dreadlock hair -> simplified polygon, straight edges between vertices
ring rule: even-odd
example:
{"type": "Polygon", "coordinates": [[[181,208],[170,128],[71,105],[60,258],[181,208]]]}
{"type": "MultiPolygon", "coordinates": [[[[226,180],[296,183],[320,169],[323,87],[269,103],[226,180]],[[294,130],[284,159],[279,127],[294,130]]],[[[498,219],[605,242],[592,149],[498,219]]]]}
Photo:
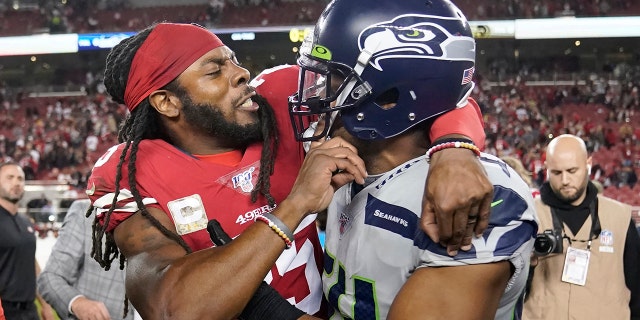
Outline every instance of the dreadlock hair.
{"type": "MultiPolygon", "coordinates": [[[[129,114],[123,122],[118,133],[118,141],[125,144],[117,166],[115,181],[115,193],[110,208],[104,215],[104,220],[101,225],[96,218],[93,224],[93,245],[91,256],[107,271],[115,258],[120,258],[120,268],[124,269],[126,259],[120,252],[111,233],[105,232],[117,203],[117,199],[120,192],[120,182],[122,178],[122,167],[127,159],[127,167],[129,172],[128,179],[132,194],[141,213],[147,219],[167,237],[175,241],[183,247],[187,254],[192,253],[191,249],[181,237],[166,228],[148,212],[138,191],[135,177],[137,153],[140,142],[145,139],[162,139],[171,143],[170,138],[160,120],[160,115],[150,104],[146,98],[129,114]],[[105,243],[103,248],[103,238],[105,243]]],[[[156,25],[152,25],[132,37],[123,40],[111,50],[107,57],[104,75],[104,84],[113,101],[124,105],[124,95],[129,73],[134,56],[156,25]]],[[[265,99],[256,95],[253,100],[260,105],[259,113],[263,143],[263,148],[261,156],[261,164],[256,188],[252,192],[250,201],[255,202],[260,194],[264,196],[272,207],[276,203],[270,192],[270,178],[274,170],[276,151],[278,144],[278,135],[276,119],[272,108],[265,99]]],[[[164,88],[169,90],[179,85],[175,79],[164,88]]],[[[86,213],[88,218],[91,214],[95,207],[91,206],[86,213]]]]}
{"type": "Polygon", "coordinates": [[[256,95],[251,99],[259,105],[259,116],[261,120],[261,129],[263,140],[263,146],[261,156],[261,164],[257,184],[257,188],[252,189],[251,198],[252,203],[256,201],[260,193],[266,198],[270,206],[275,206],[275,200],[270,193],[270,177],[274,171],[276,152],[279,142],[276,118],[272,107],[267,100],[267,99],[259,95],[256,95]]]}

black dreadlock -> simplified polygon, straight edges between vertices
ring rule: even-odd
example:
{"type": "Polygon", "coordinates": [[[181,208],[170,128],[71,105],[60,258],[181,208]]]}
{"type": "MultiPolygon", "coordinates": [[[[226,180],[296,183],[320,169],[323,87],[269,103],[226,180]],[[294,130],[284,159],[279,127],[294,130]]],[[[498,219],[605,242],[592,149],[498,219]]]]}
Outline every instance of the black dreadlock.
{"type": "Polygon", "coordinates": [[[261,131],[263,139],[263,146],[261,156],[261,164],[256,188],[251,192],[251,201],[256,202],[259,193],[265,196],[270,206],[275,206],[275,200],[270,193],[270,177],[274,171],[276,152],[279,143],[278,136],[277,125],[272,107],[264,97],[257,95],[251,99],[258,104],[260,108],[258,113],[261,120],[261,131]]]}
{"type": "MultiPolygon", "coordinates": [[[[142,215],[146,218],[167,237],[175,241],[183,247],[187,254],[191,253],[191,249],[181,237],[161,225],[159,221],[149,214],[138,191],[135,177],[136,173],[136,162],[139,143],[144,139],[161,139],[171,142],[160,119],[159,113],[150,105],[149,101],[145,99],[124,120],[118,134],[118,141],[125,144],[117,166],[115,181],[115,194],[110,208],[104,215],[104,222],[99,224],[96,218],[93,223],[93,246],[91,255],[105,270],[109,270],[111,264],[116,258],[120,258],[120,269],[124,269],[126,259],[120,252],[116,245],[113,234],[105,232],[116,204],[120,189],[120,182],[122,178],[122,167],[128,159],[127,167],[129,172],[128,179],[132,194],[142,215]],[[103,248],[103,238],[105,243],[103,248]]],[[[107,57],[104,75],[104,84],[113,101],[124,105],[124,95],[129,72],[134,56],[155,26],[153,25],[131,37],[123,40],[111,50],[107,57]]],[[[252,202],[256,202],[258,197],[261,193],[272,207],[276,202],[270,193],[270,176],[274,170],[276,151],[278,143],[277,126],[273,109],[264,98],[257,96],[254,101],[260,105],[259,115],[263,140],[263,148],[261,156],[261,164],[256,188],[252,191],[251,198],[252,202]]],[[[91,205],[85,216],[89,217],[95,208],[91,205]]],[[[176,86],[176,79],[164,88],[176,86]]],[[[125,316],[128,310],[128,303],[125,303],[125,316]]]]}

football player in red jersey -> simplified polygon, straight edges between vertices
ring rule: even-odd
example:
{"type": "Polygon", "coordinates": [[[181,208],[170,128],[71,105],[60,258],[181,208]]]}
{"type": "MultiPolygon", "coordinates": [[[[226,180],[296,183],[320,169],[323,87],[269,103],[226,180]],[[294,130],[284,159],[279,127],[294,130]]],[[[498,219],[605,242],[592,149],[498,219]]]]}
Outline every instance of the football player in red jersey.
{"type": "MultiPolygon", "coordinates": [[[[274,108],[255,103],[254,88],[248,85],[249,73],[237,63],[234,53],[213,34],[196,25],[161,23],[123,41],[109,52],[104,83],[113,100],[126,105],[131,111],[119,134],[120,144],[112,147],[96,162],[87,189],[98,218],[95,231],[95,258],[107,268],[118,255],[122,265],[127,261],[127,296],[145,319],[177,318],[182,319],[230,319],[249,309],[256,318],[286,319],[302,315],[271,309],[273,299],[251,297],[265,279],[290,303],[309,314],[320,312],[322,297],[319,271],[321,254],[313,213],[326,207],[336,187],[353,180],[362,181],[366,174],[354,148],[337,140],[328,142],[305,155],[301,146],[294,138],[285,103],[270,101],[274,108]],[[214,248],[207,231],[208,222],[215,218],[234,239],[230,244],[214,248]]],[[[472,153],[467,150],[447,150],[434,157],[434,164],[443,174],[438,181],[460,177],[461,172],[479,183],[455,187],[468,196],[454,200],[437,190],[428,196],[432,212],[445,212],[446,219],[438,220],[439,238],[455,249],[464,243],[468,212],[487,212],[492,189],[472,153]],[[463,171],[456,165],[466,163],[463,171]],[[457,168],[447,168],[454,162],[457,168]]],[[[295,91],[295,75],[282,98],[295,91]]],[[[475,115],[475,110],[467,108],[460,113],[475,115]]],[[[477,229],[486,228],[486,221],[480,219],[477,229]]],[[[478,132],[467,128],[457,133],[478,132]]],[[[270,97],[263,85],[260,92],[270,97]]]]}

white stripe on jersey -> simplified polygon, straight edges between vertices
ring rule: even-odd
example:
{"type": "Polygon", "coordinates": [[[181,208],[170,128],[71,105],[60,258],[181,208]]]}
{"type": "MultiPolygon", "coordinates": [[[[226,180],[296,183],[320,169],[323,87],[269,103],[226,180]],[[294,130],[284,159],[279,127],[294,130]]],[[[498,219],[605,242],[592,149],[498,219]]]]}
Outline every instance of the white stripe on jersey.
{"type": "MultiPolygon", "coordinates": [[[[116,208],[114,211],[119,212],[123,212],[134,213],[140,210],[137,204],[131,191],[127,189],[123,188],[119,192],[116,203],[120,203],[125,200],[132,200],[124,205],[116,208]]],[[[103,213],[108,211],[112,204],[115,195],[114,191],[106,194],[99,198],[94,201],[93,206],[98,209],[96,211],[96,216],[99,217],[103,213]]],[[[153,198],[143,198],[142,202],[146,205],[153,204],[157,203],[157,200],[153,198]]]]}

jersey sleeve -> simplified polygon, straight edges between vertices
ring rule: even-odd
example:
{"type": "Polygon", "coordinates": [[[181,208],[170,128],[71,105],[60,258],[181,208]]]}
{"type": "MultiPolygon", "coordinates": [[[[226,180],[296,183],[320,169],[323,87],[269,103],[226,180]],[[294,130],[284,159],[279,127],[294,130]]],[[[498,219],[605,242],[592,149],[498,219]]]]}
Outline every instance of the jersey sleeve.
{"type": "Polygon", "coordinates": [[[508,260],[521,255],[534,239],[538,228],[537,219],[530,190],[528,186],[513,169],[497,158],[484,153],[480,160],[493,184],[494,190],[494,195],[491,205],[491,211],[489,226],[481,237],[472,239],[472,249],[468,251],[460,251],[454,258],[447,255],[446,248],[434,242],[427,236],[422,233],[418,233],[415,240],[416,245],[423,250],[421,256],[421,265],[430,267],[463,265],[495,262],[508,260]]]}
{"type": "Polygon", "coordinates": [[[250,85],[256,88],[256,92],[262,96],[275,108],[279,108],[283,107],[286,111],[286,106],[288,106],[288,97],[296,92],[298,79],[299,67],[296,65],[280,65],[263,71],[251,81],[250,85]]]}
{"type": "Polygon", "coordinates": [[[432,126],[430,132],[430,140],[434,141],[448,134],[458,134],[466,136],[473,140],[474,144],[483,150],[485,146],[485,140],[484,123],[480,109],[477,103],[473,98],[469,98],[467,104],[463,107],[452,110],[437,117],[432,126]]]}
{"type": "MultiPolygon", "coordinates": [[[[122,177],[117,188],[119,189],[118,198],[115,208],[107,223],[105,213],[109,211],[116,195],[116,180],[117,166],[122,152],[123,144],[112,147],[102,156],[97,160],[88,181],[86,192],[96,210],[96,217],[101,224],[108,223],[106,231],[111,232],[122,222],[139,210],[138,206],[131,191],[128,180],[128,170],[125,162],[122,166],[122,177]]],[[[139,189],[145,205],[152,205],[157,204],[157,201],[151,197],[145,195],[144,189],[139,189]]]]}

